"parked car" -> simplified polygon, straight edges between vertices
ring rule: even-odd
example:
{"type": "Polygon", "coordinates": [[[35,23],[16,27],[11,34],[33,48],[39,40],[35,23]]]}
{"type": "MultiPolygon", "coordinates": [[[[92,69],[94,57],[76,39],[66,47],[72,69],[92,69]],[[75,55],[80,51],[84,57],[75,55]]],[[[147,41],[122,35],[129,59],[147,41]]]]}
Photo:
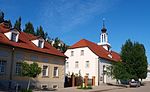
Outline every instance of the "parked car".
{"type": "Polygon", "coordinates": [[[140,81],[131,80],[129,83],[129,86],[132,87],[140,87],[141,85],[140,81]]]}

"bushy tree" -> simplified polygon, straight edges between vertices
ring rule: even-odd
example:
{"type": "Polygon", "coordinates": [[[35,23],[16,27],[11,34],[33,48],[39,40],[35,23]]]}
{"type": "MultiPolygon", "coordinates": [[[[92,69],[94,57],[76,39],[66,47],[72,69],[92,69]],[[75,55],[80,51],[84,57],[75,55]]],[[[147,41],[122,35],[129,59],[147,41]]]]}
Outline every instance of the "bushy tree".
{"type": "Polygon", "coordinates": [[[0,23],[4,22],[4,11],[3,13],[0,9],[0,23]]]}
{"type": "Polygon", "coordinates": [[[19,31],[21,31],[21,17],[19,17],[18,20],[17,19],[14,25],[14,28],[18,30],[19,31]]]}
{"type": "Polygon", "coordinates": [[[132,42],[131,40],[127,40],[123,46],[122,45],[121,52],[121,57],[122,61],[121,63],[117,63],[113,65],[113,74],[115,77],[115,78],[123,80],[124,79],[134,79],[136,80],[141,79],[145,79],[147,75],[147,61],[146,52],[143,44],[141,44],[137,42],[132,42]]]}
{"type": "Polygon", "coordinates": [[[23,32],[35,35],[35,33],[33,25],[31,22],[29,22],[25,24],[25,30],[24,28],[23,32]]]}
{"type": "Polygon", "coordinates": [[[44,39],[48,38],[48,35],[46,31],[45,33],[42,26],[41,25],[38,29],[37,27],[36,34],[38,36],[40,36],[44,39]]]}
{"type": "Polygon", "coordinates": [[[118,61],[120,62],[113,63],[112,66],[112,73],[114,78],[118,80],[120,79],[123,80],[128,80],[130,77],[129,73],[127,71],[125,65],[126,67],[125,63],[118,61]]]}
{"type": "MultiPolygon", "coordinates": [[[[41,72],[41,69],[38,65],[38,64],[34,62],[35,63],[29,64],[26,62],[24,62],[21,64],[22,68],[21,66],[22,71],[21,69],[21,75],[24,76],[30,77],[33,78],[37,77],[37,74],[38,76],[41,72]]],[[[29,80],[27,89],[29,89],[30,83],[30,78],[29,80]]]]}

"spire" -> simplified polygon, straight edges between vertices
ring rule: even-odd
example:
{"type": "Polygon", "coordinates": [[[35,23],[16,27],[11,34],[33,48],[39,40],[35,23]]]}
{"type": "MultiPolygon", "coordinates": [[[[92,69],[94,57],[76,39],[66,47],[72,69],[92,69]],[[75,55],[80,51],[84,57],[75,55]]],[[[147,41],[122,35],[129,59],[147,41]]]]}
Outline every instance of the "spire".
{"type": "Polygon", "coordinates": [[[105,18],[103,18],[103,23],[102,30],[101,28],[102,33],[106,33],[107,29],[105,27],[105,18]]]}
{"type": "Polygon", "coordinates": [[[103,18],[103,28],[105,28],[105,18],[103,18]]]}

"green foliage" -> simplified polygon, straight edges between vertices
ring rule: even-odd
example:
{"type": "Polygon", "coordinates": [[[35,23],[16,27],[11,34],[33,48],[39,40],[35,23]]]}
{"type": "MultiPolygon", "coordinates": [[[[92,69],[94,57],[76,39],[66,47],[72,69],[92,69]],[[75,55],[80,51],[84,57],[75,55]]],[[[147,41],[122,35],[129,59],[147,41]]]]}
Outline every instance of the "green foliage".
{"type": "Polygon", "coordinates": [[[16,20],[14,27],[16,29],[19,31],[21,31],[21,18],[20,16],[18,20],[16,20]]]}
{"type": "Polygon", "coordinates": [[[134,42],[134,43],[129,40],[127,40],[125,44],[122,46],[121,51],[121,57],[122,61],[121,63],[117,63],[113,65],[113,74],[116,79],[136,79],[134,80],[142,79],[146,78],[147,74],[147,59],[145,50],[144,45],[137,42],[134,42]]]}
{"type": "Polygon", "coordinates": [[[23,32],[35,35],[35,33],[33,25],[31,22],[29,22],[25,24],[25,30],[24,28],[23,32]]]}
{"type": "Polygon", "coordinates": [[[10,28],[12,28],[12,25],[11,20],[9,20],[7,21],[10,28]]]}
{"type": "Polygon", "coordinates": [[[82,86],[77,87],[77,89],[84,89],[84,90],[88,89],[92,89],[92,86],[86,86],[80,85],[82,86]]]}
{"type": "Polygon", "coordinates": [[[115,63],[113,63],[112,66],[112,74],[115,79],[128,80],[130,77],[129,73],[126,71],[125,63],[119,62],[115,63]]]}
{"type": "Polygon", "coordinates": [[[23,62],[22,65],[22,75],[24,76],[33,77],[34,78],[41,73],[41,69],[38,65],[37,63],[27,64],[29,63],[23,62]]]}
{"type": "Polygon", "coordinates": [[[53,46],[54,47],[64,53],[68,48],[70,46],[68,46],[64,43],[57,37],[58,38],[55,38],[53,46]]]}
{"type": "Polygon", "coordinates": [[[4,22],[4,11],[3,13],[0,9],[0,23],[4,22]]]}
{"type": "Polygon", "coordinates": [[[36,34],[38,36],[40,36],[44,39],[48,38],[48,35],[46,31],[45,33],[42,26],[41,25],[38,29],[37,27],[36,34]]]}

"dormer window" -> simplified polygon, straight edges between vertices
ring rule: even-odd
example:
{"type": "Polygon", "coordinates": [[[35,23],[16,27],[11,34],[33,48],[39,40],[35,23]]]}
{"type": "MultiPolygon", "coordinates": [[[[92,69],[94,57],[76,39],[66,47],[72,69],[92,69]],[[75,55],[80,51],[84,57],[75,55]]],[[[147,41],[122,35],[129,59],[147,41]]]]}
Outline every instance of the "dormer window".
{"type": "Polygon", "coordinates": [[[15,42],[16,42],[17,37],[17,33],[14,33],[12,32],[11,40],[15,42]]]}
{"type": "Polygon", "coordinates": [[[39,40],[38,47],[42,48],[43,42],[44,41],[39,40]]]}
{"type": "Polygon", "coordinates": [[[33,40],[32,41],[36,46],[40,48],[44,48],[44,39],[40,38],[39,39],[33,40]]]}
{"type": "Polygon", "coordinates": [[[12,30],[3,34],[10,40],[16,42],[18,42],[19,37],[19,33],[18,30],[14,29],[10,29],[12,30]]]}

